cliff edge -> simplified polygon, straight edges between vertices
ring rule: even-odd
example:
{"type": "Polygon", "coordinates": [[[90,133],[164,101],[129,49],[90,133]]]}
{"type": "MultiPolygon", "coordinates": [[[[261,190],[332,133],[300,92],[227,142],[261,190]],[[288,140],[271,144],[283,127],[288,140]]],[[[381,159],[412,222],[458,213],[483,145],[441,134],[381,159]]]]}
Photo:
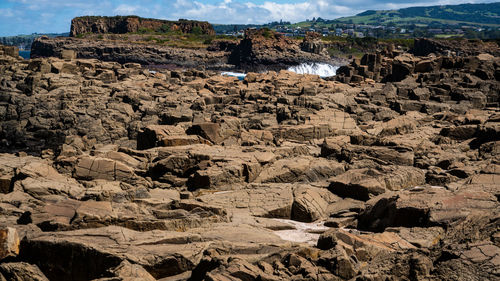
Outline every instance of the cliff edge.
{"type": "Polygon", "coordinates": [[[280,69],[306,62],[329,62],[331,59],[329,55],[324,53],[314,53],[301,50],[300,43],[281,34],[265,28],[263,29],[246,29],[244,37],[232,52],[228,62],[244,69],[259,71],[263,69],[280,69]]]}
{"type": "Polygon", "coordinates": [[[82,34],[91,33],[95,33],[99,34],[110,33],[120,34],[144,31],[158,32],[177,31],[181,31],[184,33],[194,33],[211,35],[215,35],[215,31],[210,23],[206,22],[181,19],[177,21],[171,21],[156,19],[143,18],[135,16],[116,16],[112,17],[92,16],[85,16],[81,17],[77,17],[72,20],[71,26],[70,37],[76,37],[82,34]]]}

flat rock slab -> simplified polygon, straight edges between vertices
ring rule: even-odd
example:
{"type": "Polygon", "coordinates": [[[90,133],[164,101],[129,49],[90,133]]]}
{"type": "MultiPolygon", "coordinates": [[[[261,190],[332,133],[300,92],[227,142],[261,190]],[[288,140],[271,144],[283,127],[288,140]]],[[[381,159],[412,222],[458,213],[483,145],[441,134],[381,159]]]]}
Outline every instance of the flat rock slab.
{"type": "Polygon", "coordinates": [[[27,236],[21,245],[21,251],[23,258],[37,264],[51,280],[87,280],[97,278],[107,270],[118,265],[124,260],[128,260],[142,266],[156,278],[160,278],[178,274],[193,268],[199,260],[201,252],[208,246],[209,242],[202,242],[201,235],[178,232],[160,231],[139,232],[116,226],[110,226],[95,229],[91,229],[60,232],[35,233],[27,236]]]}
{"type": "Polygon", "coordinates": [[[381,170],[369,168],[359,169],[354,169],[330,179],[330,183],[329,190],[337,195],[365,201],[370,199],[370,198],[388,191],[392,191],[406,189],[425,184],[425,175],[423,170],[409,166],[384,166],[381,170]]]}
{"type": "Polygon", "coordinates": [[[220,192],[201,196],[196,199],[226,208],[235,212],[239,210],[246,212],[252,216],[263,217],[290,218],[294,198],[293,195],[292,185],[288,184],[261,184],[263,185],[256,184],[249,188],[238,190],[220,192]]]}

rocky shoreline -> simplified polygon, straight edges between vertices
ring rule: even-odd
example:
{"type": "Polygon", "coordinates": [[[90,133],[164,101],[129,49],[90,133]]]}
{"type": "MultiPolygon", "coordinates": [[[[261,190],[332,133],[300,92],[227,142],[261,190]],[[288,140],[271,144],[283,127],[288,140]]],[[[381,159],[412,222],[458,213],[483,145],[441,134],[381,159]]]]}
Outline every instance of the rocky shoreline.
{"type": "MultiPolygon", "coordinates": [[[[314,75],[300,75],[286,71],[247,74],[243,81],[207,70],[194,69],[149,71],[137,63],[123,63],[81,58],[86,47],[76,39],[41,39],[37,42],[48,44],[56,57],[22,60],[8,46],[0,49],[0,280],[332,280],[498,280],[500,264],[500,57],[484,53],[462,56],[448,52],[417,56],[388,49],[384,53],[370,54],[344,67],[335,79],[323,79],[314,75]]],[[[263,41],[261,51],[242,58],[261,62],[280,53],[278,45],[267,46],[263,41]]],[[[103,55],[117,56],[115,49],[102,44],[103,55]]],[[[175,53],[176,59],[196,53],[175,53]]],[[[200,60],[209,59],[199,52],[200,60]]],[[[311,51],[318,48],[301,46],[311,51]]]]}
{"type": "Polygon", "coordinates": [[[344,60],[332,58],[326,52],[322,43],[318,38],[308,37],[301,42],[287,38],[270,30],[247,30],[243,39],[239,41],[221,40],[214,40],[211,45],[206,48],[179,48],[139,41],[133,42],[122,40],[106,40],[95,38],[88,38],[62,37],[56,38],[40,37],[33,42],[31,52],[31,58],[56,57],[61,57],[63,52],[72,51],[74,58],[89,59],[95,59],[112,62],[124,63],[138,63],[144,65],[174,65],[181,68],[214,69],[249,71],[260,72],[270,70],[277,71],[304,63],[320,62],[341,65],[346,64],[344,60]]]}
{"type": "Polygon", "coordinates": [[[112,62],[124,63],[138,63],[144,65],[166,65],[170,64],[185,68],[195,68],[199,67],[212,68],[223,68],[228,66],[228,57],[230,53],[226,51],[211,51],[195,49],[184,49],[166,46],[123,42],[106,41],[100,40],[91,40],[69,37],[52,38],[44,37],[34,40],[31,51],[31,58],[54,57],[60,57],[62,52],[69,50],[74,52],[76,57],[84,59],[95,59],[112,62]]]}

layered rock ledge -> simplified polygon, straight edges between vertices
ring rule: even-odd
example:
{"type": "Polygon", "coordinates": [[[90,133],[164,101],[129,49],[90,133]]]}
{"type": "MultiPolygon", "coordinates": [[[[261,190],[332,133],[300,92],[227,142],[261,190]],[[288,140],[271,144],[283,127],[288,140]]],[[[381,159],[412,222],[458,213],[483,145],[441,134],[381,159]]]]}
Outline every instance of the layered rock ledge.
{"type": "Polygon", "coordinates": [[[70,36],[73,37],[90,33],[99,34],[111,33],[118,34],[132,33],[142,31],[180,31],[186,33],[193,33],[194,31],[200,34],[214,35],[215,33],[212,25],[207,22],[179,19],[179,21],[171,21],[155,19],[143,18],[135,16],[118,16],[112,17],[90,16],[72,18],[70,36]]]}
{"type": "MultiPolygon", "coordinates": [[[[164,44],[152,43],[150,39],[151,35],[129,35],[122,37],[117,37],[113,34],[109,34],[102,38],[91,36],[87,38],[62,37],[56,38],[40,37],[33,42],[31,50],[31,58],[52,57],[61,57],[64,52],[72,52],[74,58],[93,59],[122,63],[122,64],[132,62],[144,65],[168,65],[185,68],[232,69],[247,71],[279,70],[303,63],[322,62],[337,64],[342,61],[331,58],[322,47],[322,43],[308,37],[301,42],[297,40],[293,40],[271,30],[254,30],[250,29],[245,32],[244,38],[238,41],[224,40],[215,40],[205,47],[197,47],[193,48],[169,46],[164,44]],[[139,37],[134,41],[130,38],[139,37]]],[[[118,32],[100,27],[96,29],[112,32],[118,32]]],[[[165,38],[168,42],[168,34],[165,38]]],[[[102,32],[97,30],[96,34],[102,32]]]]}
{"type": "Polygon", "coordinates": [[[350,84],[285,71],[247,74],[243,81],[214,72],[189,69],[152,71],[137,64],[76,58],[67,52],[60,58],[21,59],[11,48],[0,47],[0,280],[374,280],[495,280],[500,278],[500,127],[498,57],[484,54],[446,58],[438,54],[419,58],[405,54],[368,59],[356,66],[357,75],[342,75],[350,84]],[[412,70],[400,82],[386,82],[371,75],[402,61],[412,70]],[[438,67],[433,63],[445,60],[467,62],[467,67],[438,67]],[[387,62],[383,68],[370,68],[371,62],[387,62]],[[416,66],[428,61],[432,67],[415,70],[416,66]],[[401,61],[398,56],[413,59],[401,61]]]}

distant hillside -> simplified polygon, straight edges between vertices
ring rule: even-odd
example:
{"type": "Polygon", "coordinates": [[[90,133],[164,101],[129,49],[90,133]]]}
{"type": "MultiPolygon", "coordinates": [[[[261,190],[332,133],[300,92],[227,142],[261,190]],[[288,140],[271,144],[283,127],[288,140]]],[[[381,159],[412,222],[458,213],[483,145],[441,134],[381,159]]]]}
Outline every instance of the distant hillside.
{"type": "Polygon", "coordinates": [[[500,26],[500,2],[487,4],[469,4],[451,5],[420,7],[413,7],[396,10],[385,10],[379,11],[369,10],[355,16],[340,18],[336,20],[338,22],[360,24],[383,25],[392,24],[397,25],[420,24],[425,24],[433,22],[439,22],[445,24],[463,23],[496,26],[500,26]]]}

